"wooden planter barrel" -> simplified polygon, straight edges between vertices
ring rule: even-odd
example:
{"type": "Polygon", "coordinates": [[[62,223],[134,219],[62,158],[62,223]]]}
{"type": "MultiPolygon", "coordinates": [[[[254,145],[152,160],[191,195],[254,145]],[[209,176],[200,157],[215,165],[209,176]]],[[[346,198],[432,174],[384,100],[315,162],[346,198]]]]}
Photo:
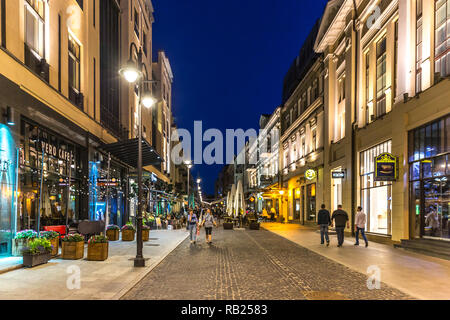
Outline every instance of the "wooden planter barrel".
{"type": "Polygon", "coordinates": [[[260,223],[258,222],[250,222],[249,227],[250,230],[259,230],[260,228],[260,223]]]}
{"type": "Polygon", "coordinates": [[[63,241],[62,244],[62,251],[61,253],[62,259],[71,260],[75,260],[82,259],[84,256],[84,241],[76,242],[67,242],[63,241]]]}
{"type": "Polygon", "coordinates": [[[231,222],[224,222],[223,225],[223,229],[226,230],[232,230],[233,228],[233,223],[231,222]]]}
{"type": "Polygon", "coordinates": [[[98,243],[88,244],[88,252],[87,259],[90,261],[105,261],[108,257],[108,250],[109,246],[108,242],[106,243],[98,243]]]}
{"type": "Polygon", "coordinates": [[[107,230],[106,233],[106,235],[109,241],[115,241],[119,240],[119,230],[107,230]]]}
{"type": "Polygon", "coordinates": [[[122,241],[134,241],[135,233],[135,231],[133,230],[123,230],[122,233],[122,241]]]}
{"type": "Polygon", "coordinates": [[[31,268],[38,265],[45,264],[49,261],[51,257],[51,253],[42,253],[38,254],[33,254],[35,255],[28,254],[24,254],[23,257],[23,265],[28,268],[31,268]]]}
{"type": "Polygon", "coordinates": [[[51,256],[57,256],[59,253],[59,238],[60,237],[49,240],[51,243],[52,247],[51,256]]]}
{"type": "Polygon", "coordinates": [[[144,242],[149,241],[149,236],[150,230],[143,229],[142,232],[142,239],[144,242]]]}

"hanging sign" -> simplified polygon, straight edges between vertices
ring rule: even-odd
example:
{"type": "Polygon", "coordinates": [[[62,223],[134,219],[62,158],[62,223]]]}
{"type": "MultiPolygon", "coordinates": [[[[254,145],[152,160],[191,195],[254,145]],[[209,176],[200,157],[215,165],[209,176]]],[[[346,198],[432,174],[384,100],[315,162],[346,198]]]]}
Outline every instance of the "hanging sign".
{"type": "Polygon", "coordinates": [[[315,170],[311,169],[310,169],[305,172],[305,178],[308,180],[312,180],[316,178],[316,174],[315,170]]]}
{"type": "Polygon", "coordinates": [[[332,178],[335,179],[344,179],[345,177],[345,172],[343,171],[332,171],[332,178]]]}
{"type": "Polygon", "coordinates": [[[398,158],[389,153],[383,153],[376,157],[375,158],[375,174],[374,181],[393,181],[397,180],[398,176],[398,158]]]}

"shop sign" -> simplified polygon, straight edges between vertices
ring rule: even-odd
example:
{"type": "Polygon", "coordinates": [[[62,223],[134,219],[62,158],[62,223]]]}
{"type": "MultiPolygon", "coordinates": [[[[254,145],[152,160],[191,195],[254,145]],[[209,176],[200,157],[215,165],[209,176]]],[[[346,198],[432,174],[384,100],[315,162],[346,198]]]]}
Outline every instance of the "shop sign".
{"type": "Polygon", "coordinates": [[[398,158],[389,153],[383,153],[376,157],[375,158],[375,174],[374,181],[393,181],[397,180],[398,176],[398,158]]]}
{"type": "Polygon", "coordinates": [[[107,187],[105,186],[113,187],[117,187],[118,185],[118,183],[117,179],[113,178],[108,180],[107,178],[101,178],[97,179],[97,186],[100,187],[107,187]]]}
{"type": "Polygon", "coordinates": [[[332,178],[335,179],[344,179],[345,177],[345,172],[343,171],[332,171],[332,178]]]}
{"type": "Polygon", "coordinates": [[[305,178],[308,180],[312,180],[316,178],[316,174],[315,170],[311,169],[310,169],[305,172],[305,178]]]}
{"type": "Polygon", "coordinates": [[[60,159],[69,162],[72,156],[72,153],[62,149],[60,149],[55,146],[43,141],[41,141],[41,151],[42,151],[46,154],[60,159]]]}

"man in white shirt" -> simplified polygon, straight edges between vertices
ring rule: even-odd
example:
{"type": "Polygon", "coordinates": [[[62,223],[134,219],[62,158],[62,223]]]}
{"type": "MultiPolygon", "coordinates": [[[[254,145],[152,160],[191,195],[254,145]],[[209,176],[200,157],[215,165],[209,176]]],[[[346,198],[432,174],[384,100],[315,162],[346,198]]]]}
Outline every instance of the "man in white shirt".
{"type": "Polygon", "coordinates": [[[368,242],[367,238],[365,234],[366,216],[366,214],[362,211],[362,207],[357,207],[357,212],[355,218],[356,235],[356,239],[355,246],[359,246],[359,235],[360,231],[365,242],[365,246],[368,247],[368,242]]]}

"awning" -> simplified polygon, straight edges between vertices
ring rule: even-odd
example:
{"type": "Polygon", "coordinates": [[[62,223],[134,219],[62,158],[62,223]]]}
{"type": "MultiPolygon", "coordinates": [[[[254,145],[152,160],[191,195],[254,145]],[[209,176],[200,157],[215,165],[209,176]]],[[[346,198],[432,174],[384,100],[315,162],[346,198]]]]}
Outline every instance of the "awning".
{"type": "MultiPolygon", "coordinates": [[[[137,138],[110,144],[106,144],[100,147],[107,153],[109,153],[116,158],[121,161],[133,168],[137,168],[138,156],[138,138],[137,138]]],[[[162,161],[160,156],[148,142],[144,139],[142,139],[142,166],[159,165],[162,161]]]]}

